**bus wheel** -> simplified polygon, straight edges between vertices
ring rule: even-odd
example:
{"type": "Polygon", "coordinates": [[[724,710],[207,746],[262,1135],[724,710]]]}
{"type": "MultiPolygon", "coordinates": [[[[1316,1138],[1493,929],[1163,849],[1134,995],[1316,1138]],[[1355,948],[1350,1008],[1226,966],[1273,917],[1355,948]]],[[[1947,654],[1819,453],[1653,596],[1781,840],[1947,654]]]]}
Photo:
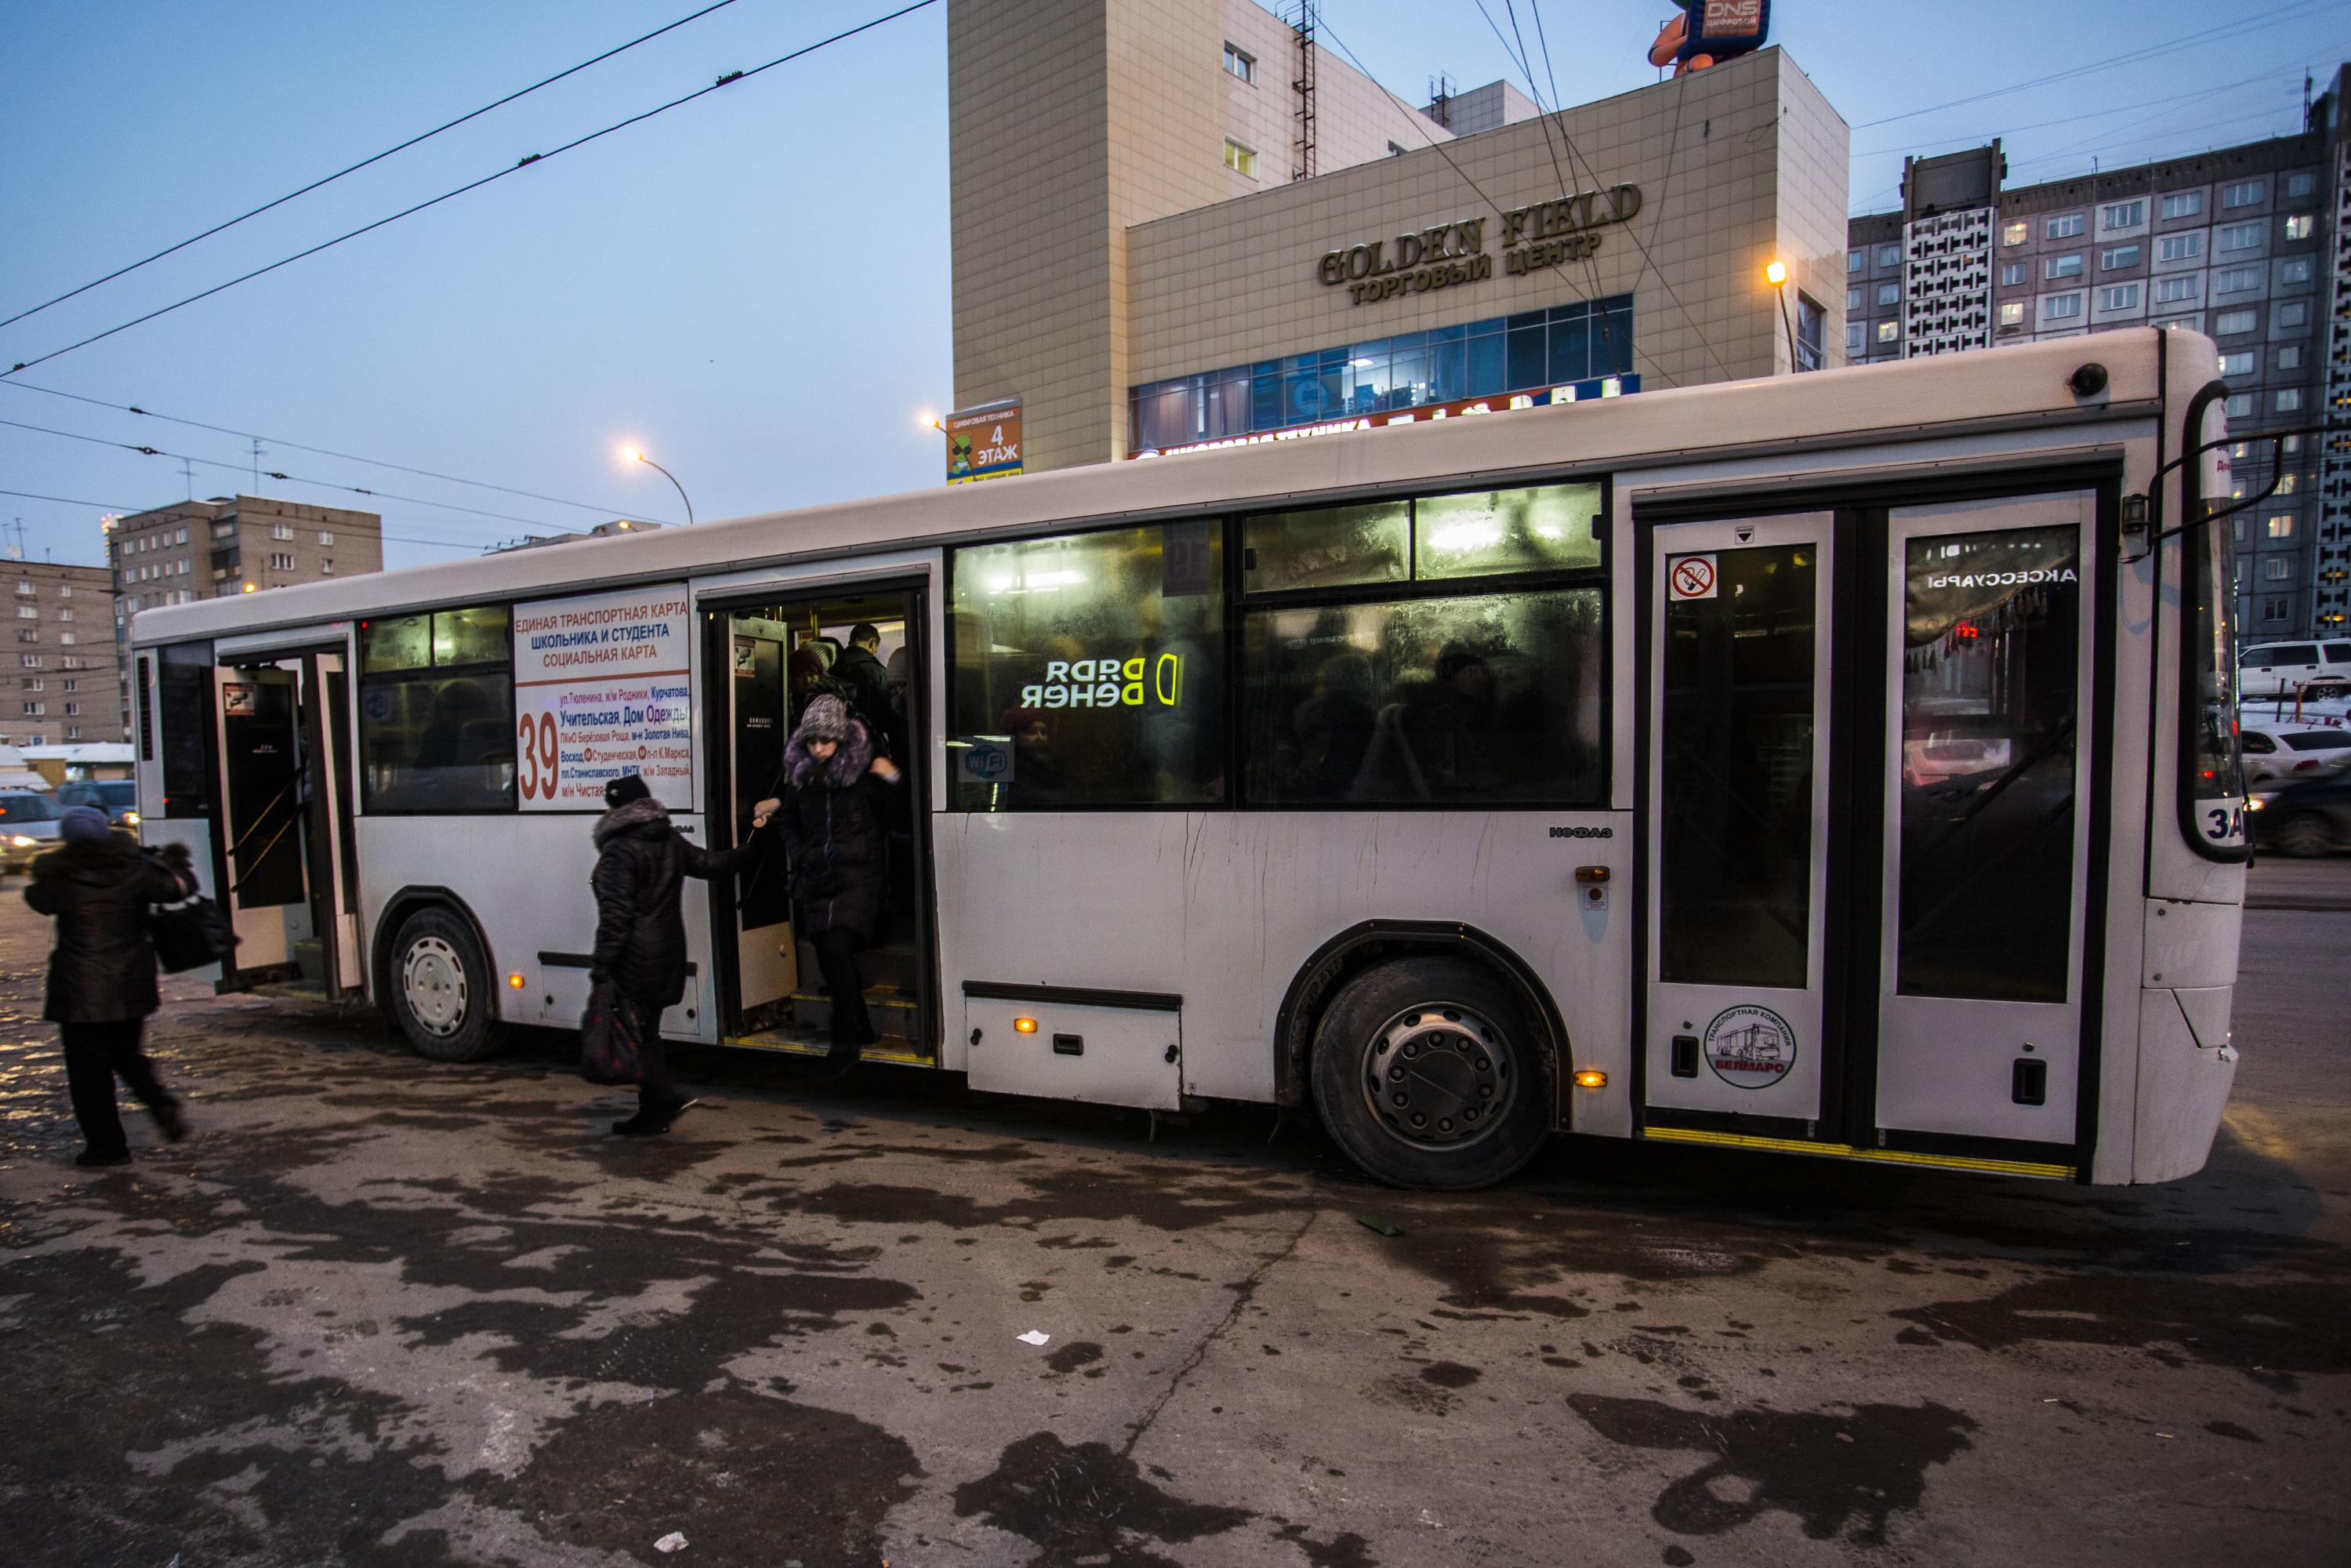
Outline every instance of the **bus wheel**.
{"type": "Polygon", "coordinates": [[[499,1041],[495,1016],[496,994],[487,961],[465,922],[444,909],[427,907],[410,916],[400,927],[392,953],[390,995],[394,1019],[413,1046],[421,1055],[441,1061],[471,1062],[493,1054],[499,1041]]]}
{"type": "Polygon", "coordinates": [[[2326,854],[2333,847],[2332,837],[2326,819],[2319,813],[2305,811],[2289,817],[2272,831],[2273,841],[2287,854],[2298,857],[2314,857],[2326,854]]]}
{"type": "Polygon", "coordinates": [[[1450,958],[1410,957],[1385,962],[1348,982],[1332,999],[1315,1034],[1311,1076],[1314,1099],[1322,1125],[1359,1167],[1381,1181],[1407,1188],[1457,1190],[1489,1186],[1515,1172],[1541,1148],[1546,1130],[1539,1048],[1518,999],[1499,978],[1482,967],[1450,958]]]}

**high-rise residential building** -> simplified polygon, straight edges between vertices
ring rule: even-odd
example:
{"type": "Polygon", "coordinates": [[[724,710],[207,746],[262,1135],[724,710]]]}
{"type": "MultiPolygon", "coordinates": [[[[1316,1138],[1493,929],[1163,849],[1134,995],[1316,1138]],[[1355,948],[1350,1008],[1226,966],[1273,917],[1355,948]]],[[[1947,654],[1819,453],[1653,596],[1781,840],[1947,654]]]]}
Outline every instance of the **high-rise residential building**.
{"type": "Polygon", "coordinates": [[[974,478],[1542,405],[1839,364],[1848,129],[1788,55],[1773,48],[1552,115],[1503,83],[1407,101],[1360,71],[1311,9],[1281,16],[1251,0],[949,0],[948,20],[955,406],[947,423],[949,478],[974,478]],[[1765,281],[1771,260],[1786,267],[1785,298],[1765,281]]]}
{"type": "Polygon", "coordinates": [[[112,519],[106,525],[113,594],[112,644],[106,656],[115,667],[120,736],[129,732],[127,630],[131,619],[142,608],[262,591],[326,578],[367,574],[383,569],[381,517],[370,512],[242,495],[182,502],[112,519]]]}
{"type": "Polygon", "coordinates": [[[107,568],[0,560],[0,583],[6,584],[15,633],[11,689],[0,693],[0,745],[28,747],[122,741],[128,734],[123,689],[113,635],[110,576],[107,568]]]}
{"type": "Polygon", "coordinates": [[[1853,217],[1848,226],[1845,350],[1856,363],[2149,325],[2200,330],[2219,346],[2214,372],[2225,384],[2233,497],[2270,497],[2231,517],[2241,637],[2252,641],[2341,632],[2351,615],[2351,431],[2323,439],[2308,428],[2351,412],[2351,153],[2345,116],[2351,66],[2313,103],[2303,131],[2199,154],[2008,189],[1999,144],[1906,163],[1903,211],[1853,217]]]}

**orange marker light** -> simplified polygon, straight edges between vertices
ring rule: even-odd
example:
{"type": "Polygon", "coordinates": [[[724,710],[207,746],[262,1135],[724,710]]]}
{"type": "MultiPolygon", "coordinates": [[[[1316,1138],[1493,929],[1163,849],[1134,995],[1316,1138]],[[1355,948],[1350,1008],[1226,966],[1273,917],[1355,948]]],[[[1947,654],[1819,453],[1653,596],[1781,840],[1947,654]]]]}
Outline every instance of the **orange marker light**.
{"type": "Polygon", "coordinates": [[[519,972],[512,972],[507,978],[507,982],[511,988],[517,989],[523,988],[525,982],[523,974],[519,972]]]}
{"type": "Polygon", "coordinates": [[[1605,1072],[1598,1069],[1587,1068],[1578,1071],[1573,1076],[1573,1081],[1579,1087],[1589,1090],[1604,1088],[1608,1081],[1605,1072]]]}
{"type": "Polygon", "coordinates": [[[1019,1017],[1014,1019],[1014,1028],[1017,1032],[1024,1034],[1033,1034],[1037,1032],[1039,1026],[1035,1019],[1028,1017],[1019,1017]]]}

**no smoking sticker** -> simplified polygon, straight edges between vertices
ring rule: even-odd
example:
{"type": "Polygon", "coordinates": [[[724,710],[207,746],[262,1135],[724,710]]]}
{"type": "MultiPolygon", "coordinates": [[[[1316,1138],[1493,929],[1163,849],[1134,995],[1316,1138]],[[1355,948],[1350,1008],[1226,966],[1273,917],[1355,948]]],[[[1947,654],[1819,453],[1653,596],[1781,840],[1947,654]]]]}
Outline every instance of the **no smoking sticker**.
{"type": "Polygon", "coordinates": [[[1668,597],[1675,601],[1710,599],[1717,596],[1718,580],[1716,555],[1708,553],[1670,559],[1668,564],[1668,597]]]}

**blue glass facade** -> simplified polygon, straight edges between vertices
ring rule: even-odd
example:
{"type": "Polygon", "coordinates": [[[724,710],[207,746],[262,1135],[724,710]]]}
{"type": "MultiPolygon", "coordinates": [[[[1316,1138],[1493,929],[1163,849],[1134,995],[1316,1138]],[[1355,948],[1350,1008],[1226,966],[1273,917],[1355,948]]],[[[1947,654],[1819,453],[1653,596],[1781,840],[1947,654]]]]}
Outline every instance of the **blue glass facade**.
{"type": "Polygon", "coordinates": [[[1470,398],[1531,391],[1628,373],[1633,368],[1632,295],[1620,295],[1151,382],[1130,389],[1129,451],[1140,451],[1279,429],[1346,416],[1405,410],[1470,398]]]}

